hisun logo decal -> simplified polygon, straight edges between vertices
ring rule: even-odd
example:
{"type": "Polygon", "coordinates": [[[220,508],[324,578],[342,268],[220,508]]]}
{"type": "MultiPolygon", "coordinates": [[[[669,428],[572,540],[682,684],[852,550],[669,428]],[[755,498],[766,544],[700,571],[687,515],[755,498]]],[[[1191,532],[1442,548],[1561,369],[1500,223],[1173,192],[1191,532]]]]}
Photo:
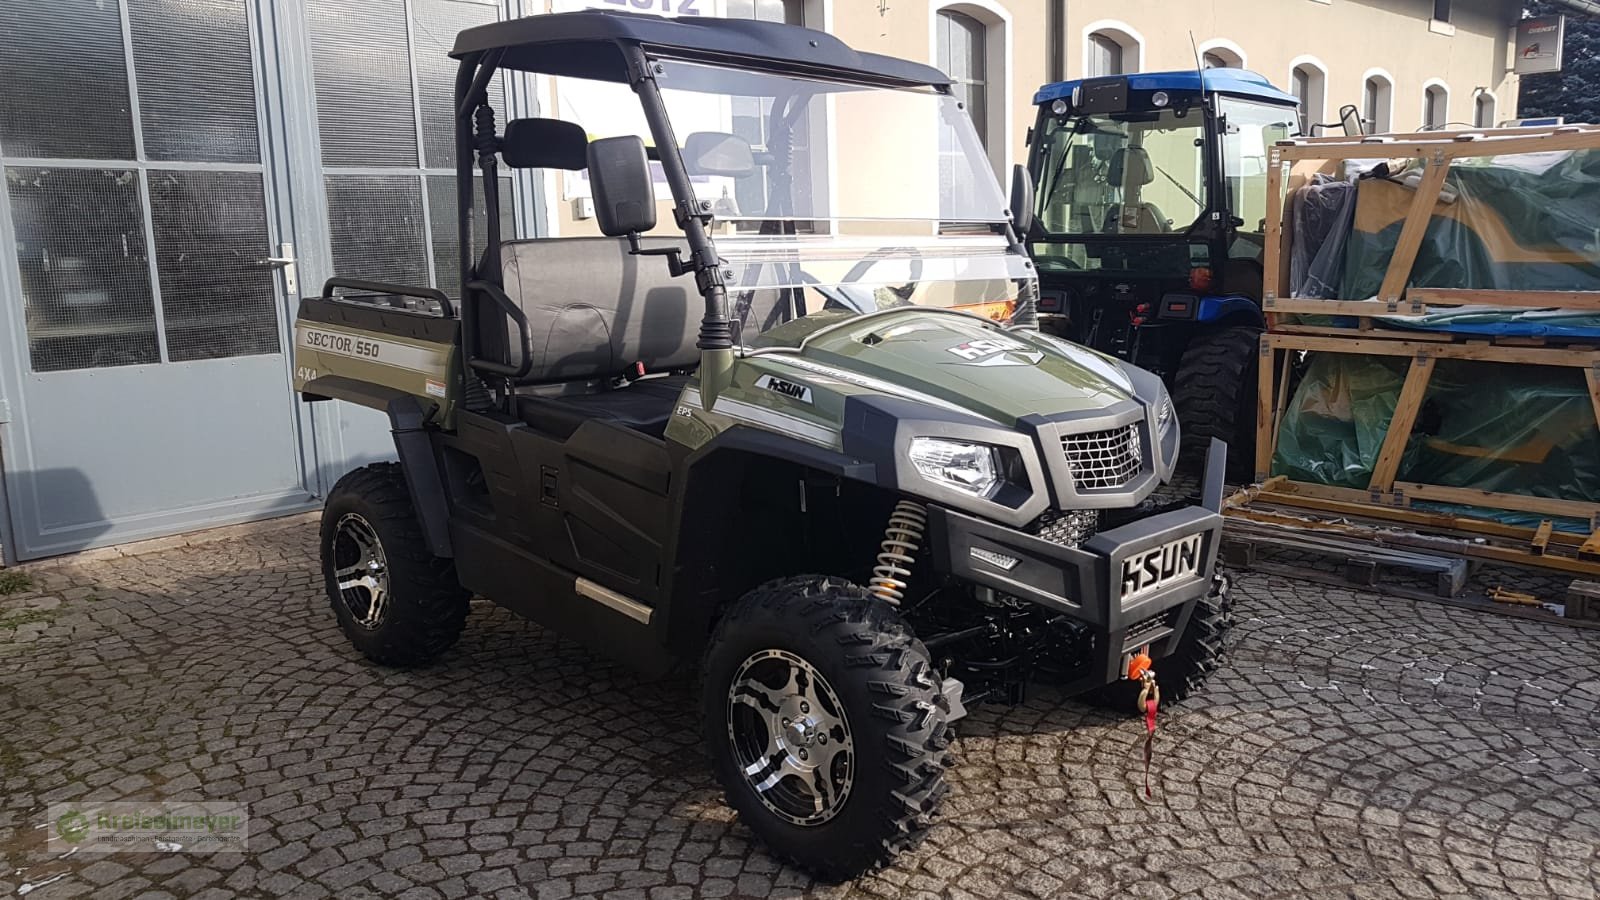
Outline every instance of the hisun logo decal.
{"type": "Polygon", "coordinates": [[[1029,345],[1011,338],[997,337],[973,340],[948,348],[948,351],[970,364],[981,366],[1011,366],[1034,365],[1041,361],[1044,353],[1030,349],[1029,345]]]}
{"type": "Polygon", "coordinates": [[[809,404],[813,403],[811,388],[803,384],[789,381],[768,374],[762,376],[756,383],[757,387],[778,393],[803,403],[809,404]]]}

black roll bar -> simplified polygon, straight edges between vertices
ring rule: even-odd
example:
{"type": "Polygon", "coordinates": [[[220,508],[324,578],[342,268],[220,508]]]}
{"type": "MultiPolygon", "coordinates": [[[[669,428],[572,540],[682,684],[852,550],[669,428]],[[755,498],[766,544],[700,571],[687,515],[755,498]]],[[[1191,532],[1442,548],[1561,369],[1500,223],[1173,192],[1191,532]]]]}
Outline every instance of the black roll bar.
{"type": "Polygon", "coordinates": [[[731,324],[720,262],[707,230],[712,204],[696,199],[691,180],[682,159],[655,77],[662,69],[649,60],[641,47],[634,44],[623,46],[632,88],[639,98],[657,148],[663,148],[660,161],[675,202],[675,217],[689,244],[689,261],[704,301],[704,313],[696,346],[702,350],[730,350],[733,345],[731,324]]]}

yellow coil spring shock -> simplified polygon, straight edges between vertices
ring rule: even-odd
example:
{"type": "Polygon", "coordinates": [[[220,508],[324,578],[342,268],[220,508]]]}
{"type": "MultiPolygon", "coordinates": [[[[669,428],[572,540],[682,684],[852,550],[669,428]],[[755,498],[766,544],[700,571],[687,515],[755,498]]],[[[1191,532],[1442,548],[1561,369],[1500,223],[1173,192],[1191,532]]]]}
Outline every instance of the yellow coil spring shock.
{"type": "Polygon", "coordinates": [[[907,500],[898,502],[889,518],[885,535],[870,584],[870,593],[898,607],[915,561],[914,554],[920,547],[927,518],[923,505],[907,500]]]}

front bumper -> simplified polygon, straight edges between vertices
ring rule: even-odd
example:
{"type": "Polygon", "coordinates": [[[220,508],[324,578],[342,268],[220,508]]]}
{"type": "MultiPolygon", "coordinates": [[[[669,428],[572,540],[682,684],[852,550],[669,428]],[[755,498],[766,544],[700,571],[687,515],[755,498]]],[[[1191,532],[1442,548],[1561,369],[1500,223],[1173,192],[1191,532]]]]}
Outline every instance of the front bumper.
{"type": "Polygon", "coordinates": [[[1128,655],[1147,645],[1152,659],[1171,654],[1185,630],[1197,602],[1211,589],[1223,527],[1220,509],[1221,478],[1207,478],[1206,503],[1157,514],[1099,533],[1076,549],[939,506],[928,506],[928,534],[933,568],[942,573],[1034,604],[1047,612],[1065,616],[1093,629],[1100,638],[1087,685],[1111,683],[1122,675],[1128,655]],[[1145,552],[1191,536],[1200,537],[1199,561],[1194,576],[1147,591],[1128,590],[1125,566],[1145,552]]]}

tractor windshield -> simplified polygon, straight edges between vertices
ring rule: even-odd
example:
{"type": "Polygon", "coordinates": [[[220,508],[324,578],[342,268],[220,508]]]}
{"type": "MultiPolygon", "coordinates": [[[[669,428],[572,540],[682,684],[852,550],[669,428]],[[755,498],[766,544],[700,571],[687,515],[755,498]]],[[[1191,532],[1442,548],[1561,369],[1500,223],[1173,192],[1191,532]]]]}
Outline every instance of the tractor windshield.
{"type": "MultiPolygon", "coordinates": [[[[992,163],[962,104],[951,95],[929,88],[891,88],[662,60],[656,76],[678,147],[699,198],[713,206],[712,235],[723,263],[730,303],[746,343],[790,321],[827,310],[832,315],[870,312],[888,306],[911,304],[964,308],[997,319],[1011,316],[1018,280],[1032,277],[1023,256],[1010,252],[1003,226],[1009,215],[992,163]]],[[[563,117],[583,124],[591,139],[621,134],[649,135],[637,103],[624,86],[560,79],[555,84],[563,117]]],[[[665,179],[658,176],[657,197],[667,197],[665,179]]]]}
{"type": "Polygon", "coordinates": [[[1087,115],[1065,118],[1047,117],[1040,139],[1043,163],[1038,180],[1038,221],[1047,234],[1061,236],[1155,235],[1188,231],[1207,209],[1204,155],[1204,117],[1200,111],[1167,109],[1149,112],[1087,115]]]}

